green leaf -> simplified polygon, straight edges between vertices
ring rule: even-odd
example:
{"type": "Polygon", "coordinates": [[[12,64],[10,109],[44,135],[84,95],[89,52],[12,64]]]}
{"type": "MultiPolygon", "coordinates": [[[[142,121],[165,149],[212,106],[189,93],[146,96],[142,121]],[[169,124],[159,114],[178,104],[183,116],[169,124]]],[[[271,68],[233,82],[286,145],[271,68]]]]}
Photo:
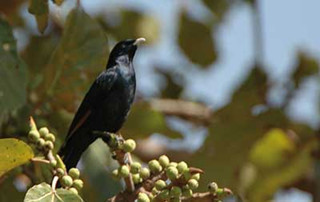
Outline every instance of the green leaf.
{"type": "Polygon", "coordinates": [[[51,55],[56,47],[59,40],[58,36],[54,33],[53,34],[42,36],[33,36],[31,37],[27,47],[26,48],[22,53],[22,57],[28,66],[28,69],[30,73],[29,78],[30,82],[29,83],[30,88],[33,89],[39,85],[43,78],[42,74],[45,68],[49,61],[51,55]]]}
{"type": "Polygon", "coordinates": [[[128,117],[128,119],[124,125],[123,129],[121,131],[125,134],[126,138],[130,137],[135,138],[145,138],[149,136],[154,133],[160,133],[164,135],[168,136],[172,138],[177,138],[181,137],[181,134],[169,128],[166,122],[165,117],[162,113],[154,110],[145,102],[140,102],[134,104],[128,117]]]}
{"type": "Polygon", "coordinates": [[[103,31],[97,23],[93,20],[81,9],[75,9],[70,12],[65,23],[63,35],[56,49],[53,53],[45,69],[43,76],[43,81],[39,87],[38,92],[40,92],[39,98],[49,96],[51,105],[58,109],[63,108],[73,112],[78,103],[82,98],[95,77],[105,68],[108,54],[108,47],[107,40],[103,31]]]}
{"type": "Polygon", "coordinates": [[[198,64],[204,67],[206,67],[213,63],[217,59],[217,54],[214,43],[211,31],[211,28],[204,24],[200,22],[194,20],[188,17],[187,13],[183,13],[180,17],[180,24],[178,38],[178,42],[184,54],[189,58],[191,62],[198,64]]]}
{"type": "Polygon", "coordinates": [[[28,11],[35,16],[37,22],[38,30],[42,33],[44,32],[48,24],[49,13],[49,9],[48,0],[29,0],[29,6],[28,11]]]}
{"type": "MultiPolygon", "coordinates": [[[[248,195],[248,201],[265,201],[269,200],[272,196],[279,188],[290,185],[306,175],[310,175],[310,169],[313,164],[312,153],[318,146],[317,139],[313,139],[308,141],[301,146],[300,150],[293,155],[289,156],[286,161],[283,162],[282,165],[272,170],[258,169],[259,174],[254,181],[247,191],[248,195]]],[[[276,156],[273,157],[277,158],[276,156]]]]}
{"type": "Polygon", "coordinates": [[[0,121],[4,115],[10,112],[19,108],[26,103],[26,69],[24,64],[17,54],[16,42],[13,36],[12,30],[9,24],[0,16],[0,76],[0,121]]]}
{"type": "Polygon", "coordinates": [[[299,52],[297,56],[298,58],[298,63],[293,74],[293,79],[295,87],[297,88],[301,85],[300,84],[304,78],[312,75],[316,75],[320,71],[320,67],[317,61],[317,59],[313,58],[302,52],[299,52]]]}
{"type": "Polygon", "coordinates": [[[257,166],[266,169],[274,168],[280,165],[286,161],[288,155],[294,152],[296,148],[294,143],[285,132],[280,129],[273,129],[266,133],[261,139],[257,141],[253,147],[250,152],[250,158],[253,163],[257,166]]]}
{"type": "Polygon", "coordinates": [[[24,201],[25,202],[34,202],[38,201],[45,202],[83,202],[82,198],[78,195],[68,190],[59,188],[60,189],[55,190],[55,192],[52,191],[51,186],[45,183],[41,183],[41,184],[36,185],[29,189],[26,194],[24,201]]]}
{"type": "Polygon", "coordinates": [[[12,138],[9,138],[5,139],[0,139],[0,157],[1,161],[0,166],[0,176],[7,172],[8,171],[29,161],[34,155],[32,150],[30,146],[27,145],[27,144],[20,140],[12,138]]]}

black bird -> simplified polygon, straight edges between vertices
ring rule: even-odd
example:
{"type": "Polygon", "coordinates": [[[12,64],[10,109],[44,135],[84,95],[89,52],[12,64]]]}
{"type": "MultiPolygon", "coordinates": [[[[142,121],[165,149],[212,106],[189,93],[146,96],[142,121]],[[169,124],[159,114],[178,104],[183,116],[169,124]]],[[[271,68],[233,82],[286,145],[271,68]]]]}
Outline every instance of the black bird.
{"type": "Polygon", "coordinates": [[[128,114],[135,95],[136,84],[135,73],[132,61],[137,49],[137,45],[146,40],[143,38],[139,38],[135,40],[130,39],[122,41],[116,44],[109,56],[109,59],[106,68],[96,79],[87,93],[74,117],[63,145],[58,153],[62,158],[68,170],[69,169],[76,166],[82,154],[87,148],[92,143],[100,136],[93,134],[94,131],[101,131],[115,133],[120,129],[125,121],[128,114]]]}

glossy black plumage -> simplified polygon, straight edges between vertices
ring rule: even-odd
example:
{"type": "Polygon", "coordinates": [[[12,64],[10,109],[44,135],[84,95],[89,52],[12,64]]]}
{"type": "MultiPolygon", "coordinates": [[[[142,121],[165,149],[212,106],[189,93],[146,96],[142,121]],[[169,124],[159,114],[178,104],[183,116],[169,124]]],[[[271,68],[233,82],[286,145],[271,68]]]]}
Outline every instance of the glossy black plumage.
{"type": "Polygon", "coordinates": [[[142,38],[135,40],[127,40],[119,42],[111,51],[106,69],[98,76],[85,96],[70,126],[65,142],[58,153],[62,158],[68,169],[76,166],[82,154],[87,148],[92,143],[99,137],[93,134],[94,131],[104,131],[114,133],[118,131],[122,126],[128,114],[135,95],[136,82],[135,78],[135,74],[132,62],[138,43],[145,40],[142,38]]]}

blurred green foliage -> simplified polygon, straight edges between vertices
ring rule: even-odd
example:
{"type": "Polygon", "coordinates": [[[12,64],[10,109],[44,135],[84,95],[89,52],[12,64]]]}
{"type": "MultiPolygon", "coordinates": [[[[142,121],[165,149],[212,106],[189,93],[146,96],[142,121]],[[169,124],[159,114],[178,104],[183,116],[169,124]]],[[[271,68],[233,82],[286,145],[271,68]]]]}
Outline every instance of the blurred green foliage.
{"type": "MultiPolygon", "coordinates": [[[[43,35],[37,33],[25,23],[35,17],[30,15],[27,20],[23,18],[19,9],[26,1],[0,1],[0,13],[4,14],[0,21],[0,137],[19,137],[23,139],[27,133],[26,125],[28,116],[33,115],[40,124],[49,126],[58,135],[57,143],[61,144],[76,109],[93,80],[105,66],[108,55],[108,39],[119,40],[126,38],[146,37],[151,47],[160,38],[161,28],[159,19],[149,13],[129,8],[120,8],[115,16],[108,13],[98,14],[95,19],[80,8],[71,10],[66,19],[49,17],[51,12],[46,1],[30,0],[29,11],[35,15],[39,30],[43,35]],[[13,37],[12,29],[17,27],[27,31],[28,40],[19,53],[15,42],[23,39],[13,37]]],[[[280,189],[294,187],[301,188],[301,181],[307,179],[314,183],[315,179],[312,167],[316,159],[311,154],[319,146],[316,137],[316,130],[304,124],[293,121],[287,116],[286,110],[292,100],[292,96],[286,96],[282,106],[275,107],[268,104],[267,95],[271,87],[269,80],[261,65],[254,65],[244,81],[234,93],[230,102],[223,107],[215,111],[203,126],[209,131],[202,146],[196,151],[173,150],[162,145],[160,151],[167,153],[174,160],[183,160],[206,171],[206,178],[201,179],[203,185],[212,181],[216,181],[223,186],[230,188],[241,197],[250,201],[267,201],[280,189]],[[265,109],[258,113],[253,112],[258,107],[265,109]]],[[[200,20],[193,19],[183,4],[178,14],[178,24],[176,42],[182,52],[186,57],[186,64],[207,70],[218,60],[220,50],[215,45],[214,31],[220,25],[231,7],[255,1],[231,1],[225,0],[217,1],[203,0],[202,2],[212,14],[212,19],[200,20]]],[[[100,141],[92,145],[86,153],[81,164],[85,183],[83,194],[86,201],[101,201],[121,190],[121,185],[117,182],[112,181],[108,172],[114,166],[105,144],[100,141]]],[[[144,97],[138,97],[122,131],[123,136],[146,141],[152,133],[160,133],[169,138],[185,138],[182,134],[171,127],[166,113],[153,109],[144,97]]],[[[43,180],[50,182],[51,176],[44,165],[24,165],[6,174],[0,181],[0,192],[9,193],[0,199],[16,201],[21,200],[21,192],[9,182],[17,180],[29,187],[43,180]]],[[[300,51],[297,55],[297,64],[291,76],[289,83],[286,87],[289,95],[294,95],[306,78],[319,75],[319,65],[315,59],[300,51]]],[[[177,72],[167,70],[155,72],[165,78],[166,86],[161,92],[161,98],[181,99],[181,92],[185,91],[183,83],[175,80],[177,72]]],[[[134,156],[146,162],[159,154],[157,149],[143,150],[134,156]],[[140,153],[149,153],[148,157],[140,153]]],[[[303,189],[313,194],[312,189],[303,189]]],[[[58,5],[63,1],[54,1],[58,5]]],[[[192,123],[196,128],[199,123],[192,123]]],[[[60,11],[67,12],[68,8],[60,11]]]]}

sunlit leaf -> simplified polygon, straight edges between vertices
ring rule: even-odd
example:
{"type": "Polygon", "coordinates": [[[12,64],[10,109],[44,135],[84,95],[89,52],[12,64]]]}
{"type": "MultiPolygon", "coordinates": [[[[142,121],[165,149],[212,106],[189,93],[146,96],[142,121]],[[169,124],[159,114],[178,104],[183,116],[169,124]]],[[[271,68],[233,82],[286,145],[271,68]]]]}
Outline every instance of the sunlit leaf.
{"type": "Polygon", "coordinates": [[[51,98],[50,102],[54,108],[63,108],[69,111],[74,111],[78,103],[83,97],[94,79],[105,67],[108,54],[108,45],[107,40],[103,31],[96,22],[89,17],[82,9],[75,9],[70,12],[66,21],[62,38],[56,49],[50,59],[44,71],[44,76],[42,84],[39,88],[38,92],[42,92],[40,96],[42,99],[47,96],[51,98]]]}
{"type": "Polygon", "coordinates": [[[191,62],[198,64],[204,67],[206,67],[211,64],[216,60],[217,56],[211,31],[211,28],[204,24],[200,22],[194,20],[189,17],[186,13],[182,13],[180,17],[180,21],[178,38],[178,42],[184,54],[189,58],[191,62]]]}
{"type": "Polygon", "coordinates": [[[24,202],[33,202],[37,201],[46,202],[81,202],[83,201],[80,196],[68,190],[60,188],[54,191],[52,190],[51,186],[45,183],[41,183],[41,184],[36,185],[29,189],[25,197],[24,202]]]}
{"type": "Polygon", "coordinates": [[[12,138],[9,138],[5,139],[0,139],[0,157],[1,161],[0,166],[0,176],[7,172],[8,171],[29,161],[34,155],[32,150],[30,146],[27,145],[27,144],[20,140],[12,138]]]}
{"type": "Polygon", "coordinates": [[[267,201],[278,189],[282,187],[287,186],[296,181],[300,178],[308,174],[310,167],[312,167],[313,163],[311,154],[313,150],[317,148],[317,142],[314,138],[305,143],[305,145],[290,158],[288,158],[286,162],[282,164],[282,166],[272,170],[273,171],[267,170],[269,171],[263,170],[259,170],[259,174],[255,180],[255,182],[249,187],[247,191],[248,195],[247,197],[249,201],[267,201]]]}
{"type": "Polygon", "coordinates": [[[164,135],[168,136],[172,138],[176,138],[181,137],[181,134],[169,128],[166,122],[165,117],[162,113],[151,109],[149,105],[144,102],[134,104],[122,131],[126,138],[128,137],[139,138],[144,138],[149,136],[154,133],[160,133],[164,135]]]}
{"type": "Polygon", "coordinates": [[[0,79],[0,120],[5,114],[22,106],[26,101],[26,69],[24,64],[18,56],[17,51],[16,42],[13,36],[12,30],[10,26],[4,19],[0,17],[0,79]]]}
{"type": "Polygon", "coordinates": [[[273,168],[280,165],[284,163],[290,153],[292,154],[295,149],[294,143],[285,132],[279,129],[273,129],[267,133],[259,140],[255,144],[252,149],[250,153],[250,159],[256,166],[261,167],[267,169],[273,168]]]}

